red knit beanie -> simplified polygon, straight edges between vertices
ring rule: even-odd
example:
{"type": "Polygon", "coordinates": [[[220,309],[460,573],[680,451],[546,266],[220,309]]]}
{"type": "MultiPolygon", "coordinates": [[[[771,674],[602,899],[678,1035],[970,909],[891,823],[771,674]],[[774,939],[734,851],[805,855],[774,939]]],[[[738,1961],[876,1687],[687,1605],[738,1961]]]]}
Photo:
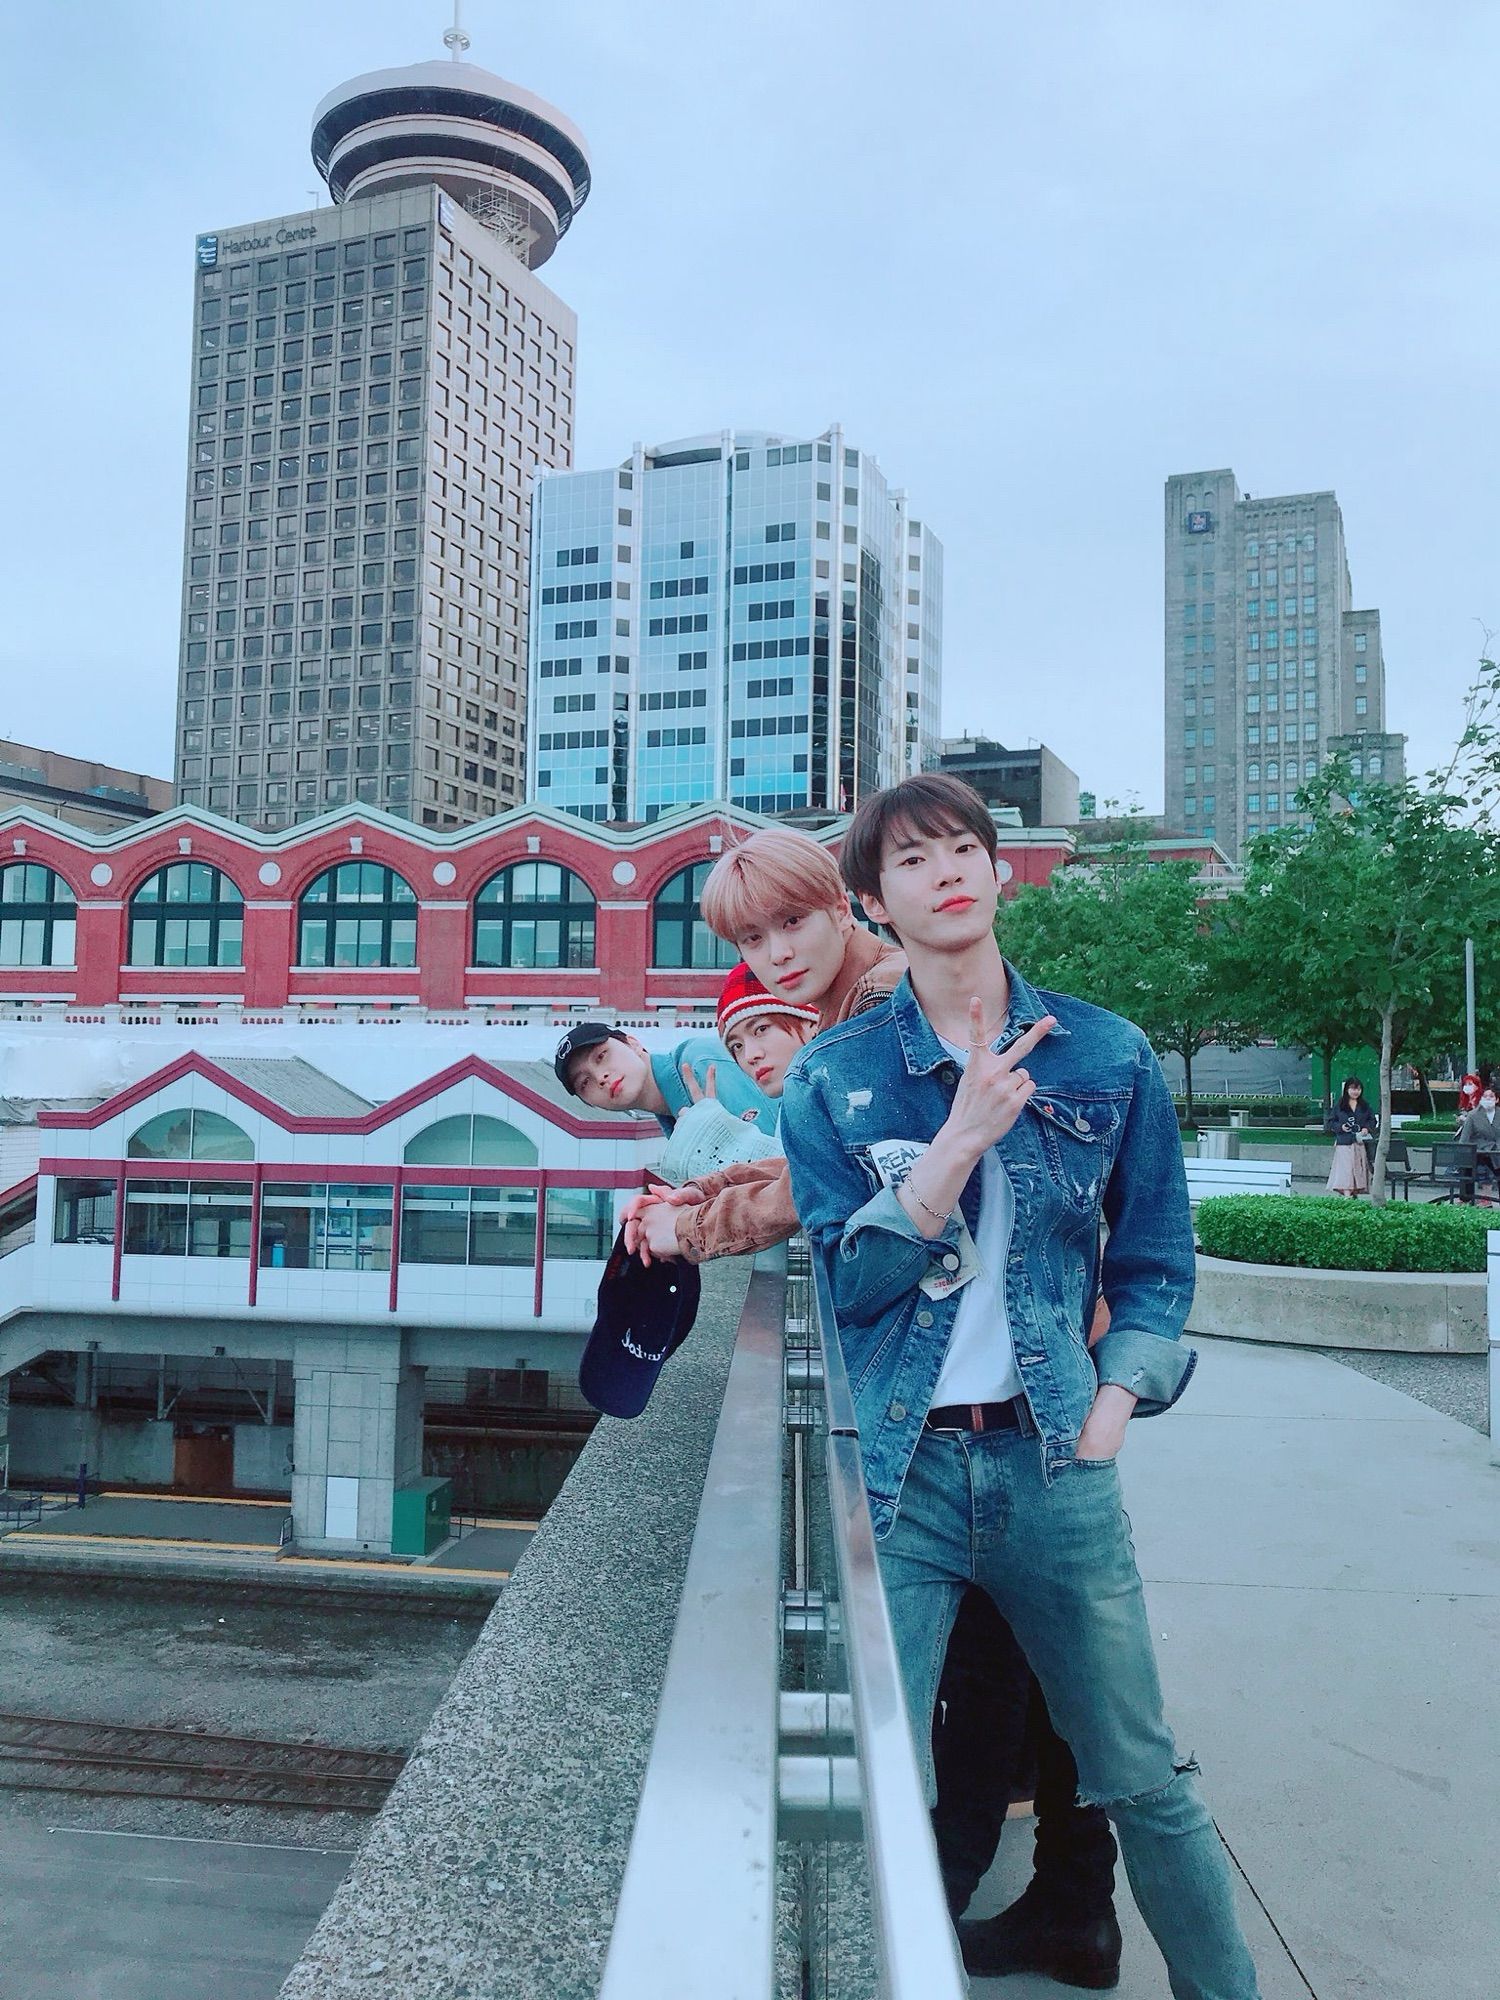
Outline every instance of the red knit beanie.
{"type": "Polygon", "coordinates": [[[760,983],[747,964],[741,963],[733,968],[727,977],[718,1003],[717,1028],[721,1039],[726,1038],[731,1027],[738,1021],[767,1016],[778,1016],[798,1020],[816,1028],[819,1017],[818,1006],[773,995],[760,983]]]}

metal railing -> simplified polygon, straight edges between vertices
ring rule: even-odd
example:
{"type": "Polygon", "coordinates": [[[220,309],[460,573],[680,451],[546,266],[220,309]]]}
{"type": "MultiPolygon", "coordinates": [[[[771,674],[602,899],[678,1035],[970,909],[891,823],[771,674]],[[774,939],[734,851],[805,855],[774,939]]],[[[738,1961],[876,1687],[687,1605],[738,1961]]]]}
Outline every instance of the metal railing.
{"type": "Polygon", "coordinates": [[[600,1994],[602,2000],[764,2000],[787,1991],[818,2000],[960,2000],[966,1989],[940,1877],[869,1514],[853,1401],[820,1277],[800,1240],[756,1264],[739,1327],[699,1511],[600,1994]]]}

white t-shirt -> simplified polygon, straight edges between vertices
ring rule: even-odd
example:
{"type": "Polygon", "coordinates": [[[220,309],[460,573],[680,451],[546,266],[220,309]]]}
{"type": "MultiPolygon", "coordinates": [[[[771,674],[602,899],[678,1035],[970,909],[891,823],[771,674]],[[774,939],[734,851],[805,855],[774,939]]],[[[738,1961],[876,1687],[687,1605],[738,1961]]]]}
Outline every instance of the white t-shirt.
{"type": "MultiPolygon", "coordinates": [[[[935,1406],[1006,1401],[1023,1393],[1006,1306],[1004,1279],[1015,1215],[1014,1189],[994,1147],[982,1157],[980,1211],[974,1239],[981,1272],[962,1289],[944,1361],[932,1400],[935,1406]]],[[[966,1066],[970,1050],[939,1038],[961,1069],[966,1066]]]]}

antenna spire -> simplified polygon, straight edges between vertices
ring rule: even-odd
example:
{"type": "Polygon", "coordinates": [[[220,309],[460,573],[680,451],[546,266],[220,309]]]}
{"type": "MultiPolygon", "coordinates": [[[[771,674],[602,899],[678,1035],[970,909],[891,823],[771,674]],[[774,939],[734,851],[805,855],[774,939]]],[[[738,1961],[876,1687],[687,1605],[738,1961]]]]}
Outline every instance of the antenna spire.
{"type": "Polygon", "coordinates": [[[443,36],[444,45],[449,51],[452,60],[456,62],[461,61],[470,47],[470,39],[461,24],[461,8],[462,0],[454,0],[453,23],[443,36]]]}

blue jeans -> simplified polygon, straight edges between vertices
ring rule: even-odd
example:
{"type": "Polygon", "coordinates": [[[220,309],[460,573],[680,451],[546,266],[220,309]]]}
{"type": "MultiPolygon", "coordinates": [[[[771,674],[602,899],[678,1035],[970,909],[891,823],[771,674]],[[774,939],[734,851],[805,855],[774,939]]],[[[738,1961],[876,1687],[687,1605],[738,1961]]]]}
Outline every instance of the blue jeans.
{"type": "Polygon", "coordinates": [[[908,1472],[893,1527],[878,1547],[916,1741],[927,1765],[929,1804],[934,1794],[930,1760],[931,1717],[949,1633],[964,1589],[972,1582],[987,1590],[1012,1627],[1042,1687],[1053,1722],[1077,1759],[1080,1798],[1104,1806],[1115,1825],[1134,1898],[1163,1955],[1176,2000],[1259,2000],[1256,1974],[1236,1916],[1230,1872],[1217,1831],[1196,1787],[1192,1760],[1179,1760],[1165,1719],[1141,1582],[1113,1461],[1077,1461],[1046,1486],[1037,1438],[1001,1430],[978,1435],[923,1432],[908,1472]]]}

